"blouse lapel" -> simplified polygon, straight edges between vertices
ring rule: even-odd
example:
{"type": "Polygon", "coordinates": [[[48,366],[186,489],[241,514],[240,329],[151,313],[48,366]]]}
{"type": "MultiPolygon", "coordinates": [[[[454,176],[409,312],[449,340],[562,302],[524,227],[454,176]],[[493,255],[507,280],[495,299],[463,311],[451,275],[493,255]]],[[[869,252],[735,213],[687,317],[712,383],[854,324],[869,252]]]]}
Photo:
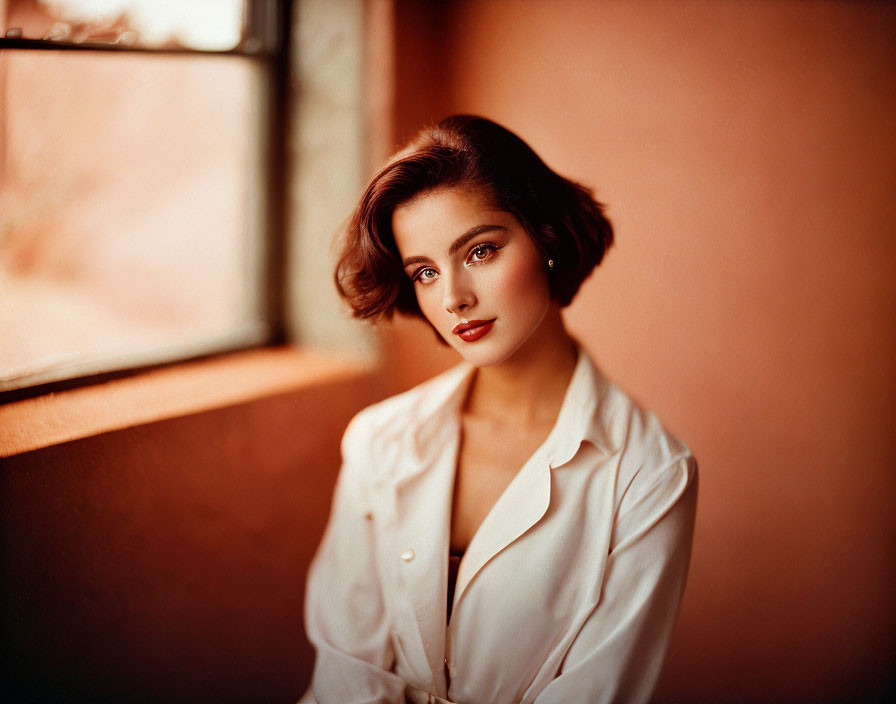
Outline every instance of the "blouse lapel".
{"type": "Polygon", "coordinates": [[[545,514],[550,503],[550,468],[547,454],[539,450],[526,464],[510,483],[477,530],[460,564],[455,591],[453,609],[457,607],[467,587],[477,574],[490,560],[534,526],[545,514]]]}
{"type": "Polygon", "coordinates": [[[579,346],[577,362],[554,427],[546,440],[513,479],[476,532],[460,565],[453,608],[457,608],[465,590],[481,569],[496,555],[533,527],[547,512],[551,498],[551,470],[567,463],[575,454],[584,438],[588,437],[587,429],[597,405],[595,378],[595,370],[586,353],[579,346]]]}

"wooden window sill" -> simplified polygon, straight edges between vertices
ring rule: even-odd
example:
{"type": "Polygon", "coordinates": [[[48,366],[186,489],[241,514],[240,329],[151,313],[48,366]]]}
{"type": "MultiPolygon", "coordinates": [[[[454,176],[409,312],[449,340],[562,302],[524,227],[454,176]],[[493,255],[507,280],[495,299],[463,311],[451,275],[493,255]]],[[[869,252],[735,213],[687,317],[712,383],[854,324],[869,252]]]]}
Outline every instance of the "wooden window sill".
{"type": "Polygon", "coordinates": [[[8,403],[0,407],[0,457],[6,457],[97,434],[236,404],[362,374],[365,369],[358,363],[323,353],[287,346],[246,351],[154,370],[134,376],[8,403]]]}

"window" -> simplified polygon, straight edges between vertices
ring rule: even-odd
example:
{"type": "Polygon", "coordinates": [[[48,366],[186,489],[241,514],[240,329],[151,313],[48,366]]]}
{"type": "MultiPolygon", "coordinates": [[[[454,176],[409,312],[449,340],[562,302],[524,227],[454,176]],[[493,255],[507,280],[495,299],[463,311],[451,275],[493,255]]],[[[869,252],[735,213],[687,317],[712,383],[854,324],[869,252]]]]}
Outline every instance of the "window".
{"type": "Polygon", "coordinates": [[[0,0],[0,139],[0,392],[113,370],[138,367],[276,340],[282,328],[280,256],[283,173],[276,145],[281,145],[289,3],[270,0],[192,0],[168,4],[149,0],[0,0]]]}

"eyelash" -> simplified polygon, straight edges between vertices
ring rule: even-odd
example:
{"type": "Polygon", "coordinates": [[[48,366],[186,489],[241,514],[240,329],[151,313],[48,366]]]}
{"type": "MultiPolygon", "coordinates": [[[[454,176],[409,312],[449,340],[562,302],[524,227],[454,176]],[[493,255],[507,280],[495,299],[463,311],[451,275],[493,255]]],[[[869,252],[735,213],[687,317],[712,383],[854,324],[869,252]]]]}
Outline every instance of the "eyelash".
{"type": "Polygon", "coordinates": [[[487,261],[500,247],[490,243],[480,243],[473,247],[470,251],[467,258],[469,260],[474,253],[480,250],[486,250],[486,255],[481,259],[476,259],[471,263],[477,263],[487,261]]]}
{"type": "MultiPolygon", "coordinates": [[[[479,264],[487,261],[502,247],[491,243],[479,243],[470,249],[465,260],[466,264],[479,264]],[[481,258],[475,259],[471,259],[476,252],[480,252],[481,258]]],[[[433,279],[424,279],[424,274],[429,271],[437,272],[433,267],[422,267],[413,274],[411,279],[413,283],[419,282],[425,284],[433,279]]]]}

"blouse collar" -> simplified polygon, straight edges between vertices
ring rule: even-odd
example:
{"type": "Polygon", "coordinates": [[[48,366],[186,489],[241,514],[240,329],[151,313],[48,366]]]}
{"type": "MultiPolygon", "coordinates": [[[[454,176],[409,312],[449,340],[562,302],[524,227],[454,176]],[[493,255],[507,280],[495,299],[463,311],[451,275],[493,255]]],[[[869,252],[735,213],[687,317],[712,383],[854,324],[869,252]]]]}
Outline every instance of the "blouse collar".
{"type": "Polygon", "coordinates": [[[578,345],[578,359],[554,427],[545,444],[549,448],[551,468],[557,468],[567,463],[573,458],[584,441],[588,441],[607,454],[615,452],[615,445],[612,441],[611,429],[612,415],[607,402],[609,382],[601,373],[582,346],[578,345]]]}
{"type": "MultiPolygon", "coordinates": [[[[555,424],[544,445],[547,450],[551,467],[557,468],[567,463],[573,458],[584,441],[588,441],[607,454],[614,454],[618,443],[613,440],[613,417],[609,395],[611,384],[598,369],[582,346],[577,343],[578,358],[555,424]]],[[[451,369],[420,387],[422,399],[416,419],[410,419],[412,445],[419,469],[424,468],[457,431],[461,405],[475,370],[474,366],[465,362],[451,369]]]]}

